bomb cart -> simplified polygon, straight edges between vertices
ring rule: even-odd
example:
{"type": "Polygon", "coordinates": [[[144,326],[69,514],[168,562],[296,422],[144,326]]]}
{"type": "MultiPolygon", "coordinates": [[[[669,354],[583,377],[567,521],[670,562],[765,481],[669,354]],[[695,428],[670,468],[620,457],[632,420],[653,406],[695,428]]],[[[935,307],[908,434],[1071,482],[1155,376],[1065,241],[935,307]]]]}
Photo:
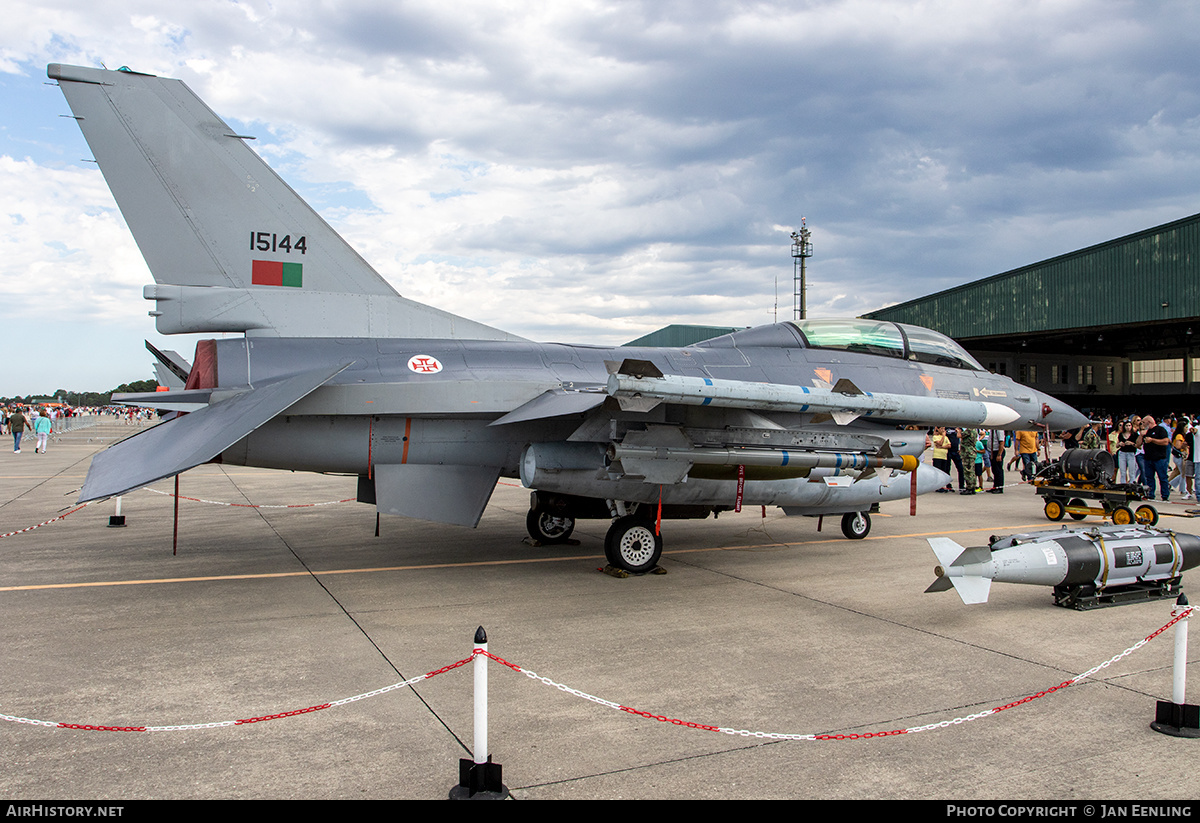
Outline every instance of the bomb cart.
{"type": "Polygon", "coordinates": [[[1105,517],[1115,525],[1136,524],[1152,527],[1158,523],[1159,513],[1155,507],[1144,501],[1147,489],[1139,483],[1116,484],[1116,467],[1112,455],[1103,450],[1067,449],[1058,461],[1049,463],[1040,469],[1032,481],[1038,495],[1044,499],[1044,512],[1051,521],[1060,521],[1067,515],[1076,520],[1082,520],[1089,515],[1105,517]]]}

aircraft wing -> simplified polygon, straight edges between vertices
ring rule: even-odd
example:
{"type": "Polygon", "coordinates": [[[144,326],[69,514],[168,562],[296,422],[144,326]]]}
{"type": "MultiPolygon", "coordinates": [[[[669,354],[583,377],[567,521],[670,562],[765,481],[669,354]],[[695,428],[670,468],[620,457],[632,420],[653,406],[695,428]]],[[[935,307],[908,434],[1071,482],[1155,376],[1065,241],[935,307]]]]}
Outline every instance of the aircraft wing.
{"type": "Polygon", "coordinates": [[[347,363],[333,368],[326,367],[284,378],[275,382],[240,392],[197,411],[166,422],[111,446],[93,459],[78,502],[84,502],[124,493],[207,462],[329,380],[351,364],[347,363]]]}
{"type": "Polygon", "coordinates": [[[549,390],[489,424],[494,426],[587,412],[603,403],[608,395],[601,391],[577,391],[549,390]]]}

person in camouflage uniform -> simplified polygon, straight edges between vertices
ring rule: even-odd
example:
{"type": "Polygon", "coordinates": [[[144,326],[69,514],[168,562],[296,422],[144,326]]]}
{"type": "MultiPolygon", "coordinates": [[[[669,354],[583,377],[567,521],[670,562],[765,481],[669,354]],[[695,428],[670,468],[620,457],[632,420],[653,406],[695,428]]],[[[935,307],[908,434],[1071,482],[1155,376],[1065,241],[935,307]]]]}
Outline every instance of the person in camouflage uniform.
{"type": "Polygon", "coordinates": [[[1095,450],[1102,448],[1101,440],[1096,430],[1096,424],[1090,424],[1084,429],[1082,434],[1079,438],[1079,447],[1083,449],[1095,450]]]}
{"type": "Polygon", "coordinates": [[[977,447],[978,433],[975,429],[961,428],[960,435],[959,451],[963,465],[964,487],[960,494],[973,494],[977,493],[976,484],[975,466],[977,447]]]}

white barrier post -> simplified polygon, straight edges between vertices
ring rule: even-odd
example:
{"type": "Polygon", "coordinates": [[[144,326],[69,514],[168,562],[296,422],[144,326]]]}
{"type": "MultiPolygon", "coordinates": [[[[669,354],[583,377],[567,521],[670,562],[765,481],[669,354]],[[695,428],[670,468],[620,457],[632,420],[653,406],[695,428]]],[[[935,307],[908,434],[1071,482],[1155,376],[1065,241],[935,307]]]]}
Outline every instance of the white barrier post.
{"type": "MultiPolygon", "coordinates": [[[[473,763],[478,766],[487,762],[489,750],[487,735],[488,724],[487,719],[487,655],[476,653],[473,663],[474,696],[473,747],[473,763]]],[[[488,652],[488,646],[484,629],[481,625],[477,630],[474,640],[474,650],[488,652]]]]}
{"type": "Polygon", "coordinates": [[[122,496],[116,496],[115,514],[109,517],[108,527],[123,527],[126,525],[124,516],[121,512],[122,500],[122,496]]]}
{"type": "MultiPolygon", "coordinates": [[[[1155,721],[1151,723],[1151,728],[1162,733],[1177,737],[1200,738],[1200,706],[1185,703],[1188,622],[1190,618],[1190,613],[1176,624],[1175,634],[1173,685],[1172,702],[1157,701],[1155,721]]],[[[1181,593],[1177,601],[1174,616],[1189,605],[1186,595],[1181,593]]]]}
{"type": "Polygon", "coordinates": [[[471,799],[506,799],[510,797],[509,791],[502,781],[502,764],[492,762],[488,749],[487,684],[488,645],[485,629],[481,625],[476,631],[473,644],[474,691],[473,758],[460,760],[459,773],[459,783],[451,789],[449,797],[456,800],[471,799]]]}
{"type": "MultiPolygon", "coordinates": [[[[1188,625],[1189,620],[1186,618],[1176,625],[1174,656],[1173,701],[1177,704],[1185,704],[1186,680],[1187,643],[1188,625]]],[[[1181,593],[1182,603],[1177,605],[1187,606],[1186,596],[1181,593]]]]}

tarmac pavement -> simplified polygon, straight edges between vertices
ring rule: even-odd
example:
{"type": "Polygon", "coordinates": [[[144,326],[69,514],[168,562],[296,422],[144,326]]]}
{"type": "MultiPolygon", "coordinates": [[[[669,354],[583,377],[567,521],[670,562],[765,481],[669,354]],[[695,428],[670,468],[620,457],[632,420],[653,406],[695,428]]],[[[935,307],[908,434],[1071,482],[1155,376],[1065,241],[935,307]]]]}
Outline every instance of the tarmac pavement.
{"type": "MultiPolygon", "coordinates": [[[[607,521],[580,521],[573,546],[532,547],[524,530],[529,491],[503,479],[477,530],[385,517],[376,538],[374,508],[353,502],[355,479],[205,464],[180,478],[180,500],[178,554],[172,555],[172,480],[125,496],[126,528],[108,528],[114,501],[93,504],[44,526],[0,539],[0,715],[103,727],[193,725],[288,712],[369,692],[466,658],[476,626],[486,627],[492,653],[569,688],[658,716],[752,732],[858,736],[955,720],[1041,692],[1112,658],[1170,621],[1172,604],[1159,602],[1080,612],[1054,607],[1050,588],[995,584],[988,604],[966,607],[952,591],[925,595],[936,560],[924,537],[944,534],[969,547],[995,534],[1051,528],[1031,487],[1014,484],[1002,495],[924,495],[910,518],[907,501],[885,503],[865,541],[844,540],[835,517],[823,522],[752,508],[705,521],[664,521],[664,574],[619,579],[600,573],[607,521]]],[[[1196,743],[1152,732],[1155,700],[1171,698],[1171,631],[1080,683],[988,717],[921,732],[840,740],[790,741],[726,734],[663,722],[598,704],[490,663],[491,751],[516,799],[651,798],[859,798],[1125,800],[1190,800],[1200,796],[1196,743]]],[[[239,726],[144,732],[95,731],[0,721],[0,792],[6,799],[273,798],[446,798],[472,743],[472,668],[466,665],[406,688],[323,710],[239,726]]],[[[0,450],[0,534],[26,528],[71,510],[91,456],[130,428],[108,423],[55,437],[46,455],[0,450]]],[[[1165,517],[1162,526],[1200,533],[1200,522],[1165,517]]]]}

